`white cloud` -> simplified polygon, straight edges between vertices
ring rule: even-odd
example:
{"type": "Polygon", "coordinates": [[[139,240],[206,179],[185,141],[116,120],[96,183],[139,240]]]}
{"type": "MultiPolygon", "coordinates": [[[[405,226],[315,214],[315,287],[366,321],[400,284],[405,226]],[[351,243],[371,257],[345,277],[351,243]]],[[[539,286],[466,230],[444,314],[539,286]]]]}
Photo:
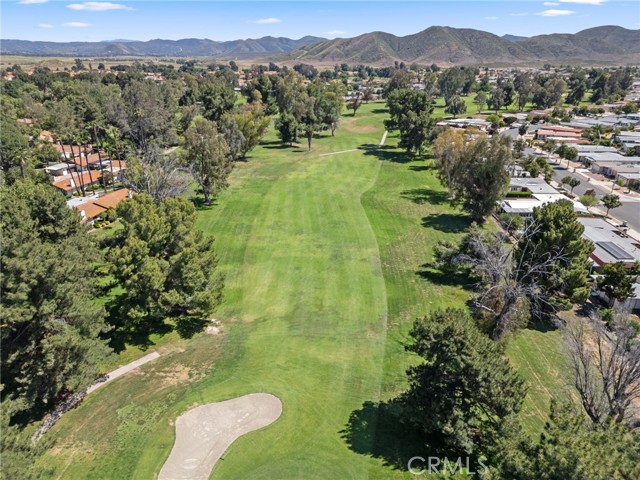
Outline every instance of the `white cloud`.
{"type": "Polygon", "coordinates": [[[326,35],[339,35],[346,34],[346,32],[345,31],[337,30],[333,30],[323,33],[326,35]]]}
{"type": "Polygon", "coordinates": [[[528,13],[524,12],[522,13],[511,13],[510,16],[515,17],[519,17],[528,16],[528,13]]]}
{"type": "Polygon", "coordinates": [[[263,24],[271,24],[280,23],[281,21],[280,19],[272,17],[268,18],[266,18],[258,19],[250,23],[263,24]]]}
{"type": "Polygon", "coordinates": [[[53,28],[53,25],[45,23],[40,23],[42,24],[38,24],[38,27],[43,28],[53,28]]]}
{"type": "Polygon", "coordinates": [[[558,0],[562,3],[563,3],[583,4],[588,5],[601,5],[607,1],[605,0],[558,0]]]}
{"type": "Polygon", "coordinates": [[[21,0],[17,3],[25,5],[38,4],[46,3],[49,1],[47,0],[21,0]]]}
{"type": "Polygon", "coordinates": [[[544,1],[543,6],[556,6],[560,5],[559,3],[555,2],[545,2],[544,1]]]}
{"type": "Polygon", "coordinates": [[[542,12],[537,13],[536,15],[547,17],[565,16],[574,14],[577,12],[570,10],[549,9],[542,12]]]}
{"type": "Polygon", "coordinates": [[[108,2],[85,2],[81,3],[70,4],[66,7],[73,10],[82,11],[92,11],[97,12],[113,10],[132,10],[134,9],[125,5],[108,2]]]}
{"type": "Polygon", "coordinates": [[[78,28],[82,28],[91,26],[91,24],[83,22],[66,22],[68,23],[64,23],[63,26],[68,27],[78,28]]]}
{"type": "Polygon", "coordinates": [[[494,16],[485,16],[484,19],[487,20],[494,21],[492,20],[496,20],[500,17],[494,16]]]}

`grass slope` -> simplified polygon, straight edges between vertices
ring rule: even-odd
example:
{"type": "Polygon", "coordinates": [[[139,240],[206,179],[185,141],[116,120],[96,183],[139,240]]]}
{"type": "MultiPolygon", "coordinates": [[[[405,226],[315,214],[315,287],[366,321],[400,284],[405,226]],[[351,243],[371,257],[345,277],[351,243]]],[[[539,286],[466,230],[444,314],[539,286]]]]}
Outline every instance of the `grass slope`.
{"type": "MultiPolygon", "coordinates": [[[[402,346],[412,319],[438,306],[463,305],[469,294],[422,266],[431,256],[432,246],[441,238],[459,238],[467,224],[466,216],[451,208],[429,162],[413,161],[394,148],[364,149],[325,156],[320,155],[379,143],[385,113],[380,104],[364,105],[355,117],[345,116],[335,138],[325,137],[315,140],[311,153],[301,148],[281,148],[272,132],[246,163],[239,163],[217,205],[200,211],[199,226],[216,237],[222,272],[226,275],[225,300],[216,315],[226,325],[222,336],[198,335],[190,340],[173,340],[165,356],[93,393],[81,406],[66,415],[50,433],[57,443],[41,460],[53,479],[155,478],[173,445],[175,417],[191,407],[254,392],[270,392],[282,398],[284,413],[275,424],[237,440],[214,469],[215,478],[404,478],[406,474],[389,466],[399,454],[384,430],[378,431],[376,417],[355,434],[352,450],[343,435],[351,414],[366,402],[390,398],[404,388],[404,371],[410,360],[402,346]]],[[[397,139],[390,137],[386,143],[394,145],[397,139]]]]}

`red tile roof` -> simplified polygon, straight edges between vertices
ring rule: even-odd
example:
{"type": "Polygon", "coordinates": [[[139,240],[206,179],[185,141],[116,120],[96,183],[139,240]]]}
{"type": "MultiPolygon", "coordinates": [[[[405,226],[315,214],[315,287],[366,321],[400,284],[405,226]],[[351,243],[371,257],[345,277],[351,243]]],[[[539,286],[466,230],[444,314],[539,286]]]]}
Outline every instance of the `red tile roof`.
{"type": "Polygon", "coordinates": [[[123,188],[107,194],[93,201],[95,204],[105,208],[106,209],[110,208],[114,208],[123,200],[129,198],[129,189],[123,188]]]}
{"type": "Polygon", "coordinates": [[[103,207],[98,205],[91,201],[74,206],[80,212],[84,212],[85,216],[81,220],[86,221],[94,218],[105,212],[107,209],[103,207]]]}
{"type": "Polygon", "coordinates": [[[71,191],[75,189],[80,189],[80,185],[83,184],[86,186],[90,186],[92,183],[92,179],[94,184],[102,177],[102,173],[98,171],[93,171],[82,173],[79,177],[75,174],[68,178],[54,182],[53,186],[62,190],[66,192],[71,191]]]}

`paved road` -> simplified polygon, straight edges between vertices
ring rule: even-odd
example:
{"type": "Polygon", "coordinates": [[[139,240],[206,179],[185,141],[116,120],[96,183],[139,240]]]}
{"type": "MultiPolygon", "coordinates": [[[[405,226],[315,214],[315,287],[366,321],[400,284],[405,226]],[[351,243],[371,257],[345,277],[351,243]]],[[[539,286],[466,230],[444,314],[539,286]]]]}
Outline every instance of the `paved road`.
{"type": "MultiPolygon", "coordinates": [[[[574,188],[574,194],[578,195],[583,195],[588,189],[594,189],[598,197],[611,193],[611,187],[607,188],[600,185],[593,184],[587,181],[588,177],[579,173],[573,173],[564,166],[559,166],[551,163],[555,171],[554,180],[559,183],[562,178],[569,176],[576,178],[581,181],[580,185],[574,188]]],[[[610,215],[627,222],[630,227],[640,233],[640,201],[629,201],[623,200],[621,207],[611,210],[610,215]]]]}

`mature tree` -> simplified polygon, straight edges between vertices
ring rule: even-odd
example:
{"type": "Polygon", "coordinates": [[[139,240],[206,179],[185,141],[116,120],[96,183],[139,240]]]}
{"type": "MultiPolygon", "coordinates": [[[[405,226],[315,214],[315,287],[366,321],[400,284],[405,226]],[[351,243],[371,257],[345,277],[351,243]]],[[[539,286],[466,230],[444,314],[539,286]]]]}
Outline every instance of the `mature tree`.
{"type": "Polygon", "coordinates": [[[281,113],[278,117],[275,123],[276,132],[278,136],[283,143],[287,143],[291,146],[295,142],[297,142],[298,126],[298,122],[292,114],[286,113],[281,113]]]}
{"type": "Polygon", "coordinates": [[[571,404],[559,405],[552,400],[549,418],[537,444],[532,444],[531,440],[522,436],[512,435],[507,431],[503,431],[494,448],[491,456],[497,466],[497,471],[494,478],[504,478],[524,480],[551,480],[555,479],[572,480],[599,480],[640,478],[640,432],[623,424],[611,422],[595,425],[571,404]]]}
{"type": "Polygon", "coordinates": [[[454,96],[450,97],[445,109],[445,112],[453,115],[453,118],[456,118],[457,115],[465,113],[467,110],[466,104],[464,100],[455,94],[454,96]]]}
{"type": "Polygon", "coordinates": [[[608,194],[603,196],[601,200],[603,204],[606,208],[606,216],[608,216],[610,209],[614,209],[623,206],[619,196],[614,194],[608,194]]]}
{"type": "Polygon", "coordinates": [[[308,93],[303,77],[296,72],[290,71],[287,75],[280,79],[278,84],[277,103],[281,114],[286,113],[292,115],[298,123],[304,114],[307,106],[308,93]]]}
{"type": "MultiPolygon", "coordinates": [[[[144,149],[154,140],[162,146],[173,144],[176,140],[174,122],[174,116],[177,106],[169,85],[165,84],[159,85],[152,81],[133,81],[126,86],[122,95],[123,100],[122,104],[126,118],[121,119],[124,123],[120,126],[123,133],[131,138],[137,146],[144,149]]],[[[120,118],[120,114],[112,113],[116,115],[120,118]]]]}
{"type": "Polygon", "coordinates": [[[487,104],[488,102],[489,107],[495,110],[497,114],[500,109],[506,105],[506,96],[505,92],[503,88],[498,85],[492,92],[489,98],[487,104]]]}
{"type": "Polygon", "coordinates": [[[527,146],[526,142],[521,138],[519,138],[513,142],[513,149],[514,153],[517,158],[521,158],[527,146]]]}
{"type": "Polygon", "coordinates": [[[589,293],[589,287],[587,283],[590,263],[590,256],[593,250],[593,244],[582,237],[584,226],[579,222],[570,200],[560,200],[534,209],[530,233],[520,238],[515,254],[517,263],[539,264],[553,257],[553,262],[545,272],[537,272],[531,279],[543,293],[544,302],[533,306],[536,311],[542,313],[570,307],[571,302],[578,303],[585,301],[589,293]]]}
{"type": "Polygon", "coordinates": [[[374,99],[374,92],[373,88],[369,87],[365,87],[360,90],[362,94],[362,100],[364,103],[368,103],[370,101],[374,99]]]}
{"type": "Polygon", "coordinates": [[[0,115],[0,163],[7,182],[10,177],[17,177],[18,172],[24,179],[26,167],[29,161],[29,148],[27,136],[23,134],[19,127],[15,118],[11,118],[3,111],[0,115]]]}
{"type": "MultiPolygon", "coordinates": [[[[320,88],[317,95],[318,99],[316,107],[318,116],[322,125],[331,131],[332,136],[334,136],[340,119],[345,102],[343,98],[344,90],[339,83],[333,83],[327,88],[320,88]]],[[[365,98],[361,94],[361,99],[365,98]]]]}
{"type": "Polygon", "coordinates": [[[567,167],[569,166],[569,162],[576,160],[578,156],[578,152],[575,148],[570,146],[565,143],[561,143],[557,148],[555,152],[559,157],[567,160],[567,167]]]}
{"type": "Polygon", "coordinates": [[[412,80],[412,76],[411,72],[405,69],[396,69],[390,79],[385,86],[383,93],[383,97],[387,98],[394,92],[398,90],[407,90],[411,88],[412,80]]]}
{"type": "Polygon", "coordinates": [[[635,290],[634,286],[637,277],[640,272],[640,264],[636,263],[633,268],[627,268],[625,264],[621,262],[611,264],[606,264],[603,269],[603,276],[598,281],[598,288],[606,293],[610,300],[610,307],[614,306],[616,300],[622,302],[633,296],[635,290]]]}
{"type": "Polygon", "coordinates": [[[439,77],[438,81],[441,93],[445,100],[445,104],[452,96],[459,94],[465,83],[465,75],[460,67],[451,67],[444,71],[439,77]]]}
{"type": "Polygon", "coordinates": [[[411,343],[405,348],[419,356],[425,361],[407,370],[410,388],[402,397],[407,408],[406,421],[422,430],[427,436],[442,435],[448,445],[459,451],[473,452],[475,444],[490,437],[499,430],[504,421],[519,412],[526,392],[524,384],[502,353],[499,346],[480,332],[474,322],[464,310],[438,310],[429,316],[416,321],[410,333],[411,343]]]}
{"type": "Polygon", "coordinates": [[[463,164],[465,148],[465,136],[463,132],[456,129],[448,128],[440,133],[437,137],[433,145],[433,151],[438,163],[438,173],[441,181],[449,188],[450,196],[452,199],[456,190],[454,184],[457,170],[461,168],[466,169],[463,164]]]}
{"type": "Polygon", "coordinates": [[[562,78],[556,77],[551,77],[541,82],[543,83],[537,88],[533,97],[533,103],[539,108],[547,108],[552,107],[561,103],[566,87],[566,83],[562,78]]]}
{"type": "Polygon", "coordinates": [[[509,176],[509,167],[512,161],[512,154],[509,137],[495,135],[490,140],[483,136],[477,137],[469,141],[466,146],[463,159],[464,168],[457,169],[454,184],[457,199],[461,201],[464,209],[470,213],[474,221],[482,223],[485,216],[489,214],[495,209],[496,203],[504,195],[509,176]]]}
{"type": "Polygon", "coordinates": [[[227,179],[233,167],[233,161],[231,157],[229,148],[222,134],[218,131],[215,123],[202,118],[196,120],[190,128],[184,133],[184,160],[191,173],[202,189],[207,206],[211,204],[212,196],[218,193],[227,186],[227,179]]]}
{"type": "Polygon", "coordinates": [[[610,332],[598,318],[594,318],[589,321],[580,319],[568,324],[564,330],[564,337],[568,346],[569,355],[574,375],[575,385],[586,413],[595,424],[602,424],[608,421],[620,422],[632,420],[634,403],[640,398],[640,344],[630,320],[623,314],[615,314],[609,326],[610,332]]]}
{"type": "Polygon", "coordinates": [[[517,104],[520,111],[523,111],[529,101],[531,101],[535,92],[537,86],[535,80],[530,72],[524,72],[517,75],[514,82],[515,89],[518,95],[517,104]]]}
{"type": "Polygon", "coordinates": [[[204,115],[207,119],[218,122],[224,114],[231,111],[235,105],[236,95],[232,85],[220,79],[216,79],[205,84],[201,89],[201,99],[204,110],[204,115]]]}
{"type": "Polygon", "coordinates": [[[224,115],[220,123],[219,128],[220,133],[222,133],[229,148],[229,153],[233,161],[241,159],[244,153],[243,153],[246,147],[247,142],[239,126],[230,115],[224,115]]]}
{"type": "Polygon", "coordinates": [[[353,92],[353,93],[347,102],[346,106],[347,108],[348,109],[353,111],[353,116],[355,116],[356,112],[360,107],[362,103],[362,98],[359,92],[353,92]]]}
{"type": "Polygon", "coordinates": [[[311,149],[311,145],[314,134],[321,129],[323,125],[321,119],[318,114],[318,110],[319,98],[308,96],[305,102],[305,107],[299,121],[299,127],[302,134],[307,140],[309,150],[311,149]]]}
{"type": "Polygon", "coordinates": [[[581,184],[581,181],[574,177],[570,176],[566,176],[561,179],[561,185],[566,184],[564,185],[568,185],[571,189],[571,194],[573,191],[573,189],[581,184]]]}
{"type": "Polygon", "coordinates": [[[491,331],[493,339],[499,339],[525,325],[532,316],[539,318],[544,314],[553,313],[567,305],[555,298],[575,294],[588,295],[588,288],[584,288],[588,271],[588,261],[592,246],[584,240],[585,245],[576,245],[574,238],[575,229],[582,226],[575,218],[571,219],[563,210],[549,204],[542,208],[552,211],[547,215],[539,214],[527,224],[520,234],[516,244],[511,243],[502,233],[486,233],[476,228],[466,236],[458,249],[441,243],[436,250],[436,266],[444,272],[465,272],[475,279],[478,296],[474,299],[475,315],[483,329],[491,331]],[[549,231],[549,223],[543,220],[550,215],[559,222],[566,220],[568,225],[563,225],[563,232],[556,228],[549,231]],[[546,236],[550,241],[540,242],[540,236],[546,236]],[[567,246],[562,244],[563,239],[567,239],[567,246]]]}
{"type": "Polygon", "coordinates": [[[485,92],[481,91],[474,97],[473,101],[477,106],[478,113],[479,113],[483,110],[487,103],[487,96],[485,92]]]}
{"type": "Polygon", "coordinates": [[[124,227],[118,234],[107,256],[112,266],[112,273],[123,290],[110,304],[110,321],[120,333],[149,334],[158,329],[166,328],[168,322],[175,322],[179,331],[184,335],[195,333],[195,328],[202,325],[220,301],[222,284],[220,276],[215,272],[217,261],[213,248],[213,238],[194,227],[197,216],[193,203],[181,198],[168,198],[159,203],[146,194],[140,194],[119,205],[117,211],[124,227]]]}
{"type": "Polygon", "coordinates": [[[390,119],[384,122],[387,129],[398,129],[400,133],[400,139],[399,146],[407,150],[407,152],[415,152],[421,156],[425,146],[431,137],[434,121],[431,115],[433,111],[433,107],[430,96],[425,92],[405,90],[396,90],[387,97],[387,104],[389,108],[390,119]]]}
{"type": "Polygon", "coordinates": [[[583,98],[587,90],[587,86],[586,81],[582,80],[571,84],[571,90],[566,99],[566,103],[573,105],[579,105],[583,98]]]}
{"type": "Polygon", "coordinates": [[[189,176],[185,168],[175,153],[163,153],[157,146],[150,144],[142,152],[129,156],[127,162],[127,169],[120,174],[123,185],[137,193],[146,193],[157,201],[161,201],[169,197],[176,197],[185,192],[190,182],[189,176]]]}
{"type": "Polygon", "coordinates": [[[579,198],[580,203],[582,203],[587,209],[593,206],[595,206],[599,204],[599,200],[597,198],[595,194],[586,193],[579,198]]]}
{"type": "Polygon", "coordinates": [[[109,355],[109,349],[99,336],[108,330],[104,322],[104,309],[96,301],[94,262],[98,261],[99,253],[80,222],[79,214],[67,206],[63,197],[50,185],[19,181],[8,187],[4,187],[0,195],[1,221],[3,236],[1,281],[2,293],[0,299],[2,311],[1,347],[3,395],[22,400],[24,409],[49,409],[69,395],[86,389],[98,377],[98,366],[109,355]]]}
{"type": "Polygon", "coordinates": [[[516,92],[514,84],[510,79],[505,79],[501,77],[498,80],[497,84],[500,89],[504,92],[504,104],[506,109],[513,104],[515,97],[516,92]]]}
{"type": "MultiPolygon", "coordinates": [[[[257,146],[265,134],[269,126],[271,119],[264,114],[264,107],[259,103],[252,103],[244,106],[237,112],[224,115],[221,124],[224,126],[220,129],[225,133],[225,126],[231,123],[235,123],[244,140],[241,142],[239,150],[234,158],[242,158],[246,157],[247,153],[257,146]]],[[[235,130],[233,127],[228,127],[229,132],[235,130]]],[[[225,139],[232,139],[232,136],[228,137],[225,134],[225,139]]]]}

